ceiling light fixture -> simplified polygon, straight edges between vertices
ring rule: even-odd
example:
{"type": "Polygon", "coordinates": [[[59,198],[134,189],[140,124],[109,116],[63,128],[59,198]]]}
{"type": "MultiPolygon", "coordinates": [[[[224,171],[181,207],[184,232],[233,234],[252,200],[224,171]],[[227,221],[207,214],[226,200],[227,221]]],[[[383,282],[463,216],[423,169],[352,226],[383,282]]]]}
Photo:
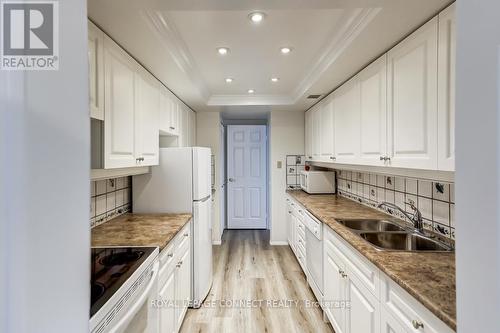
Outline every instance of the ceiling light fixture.
{"type": "Polygon", "coordinates": [[[292,48],[290,47],[282,47],[280,50],[282,54],[289,54],[292,50],[292,48]]]}
{"type": "Polygon", "coordinates": [[[225,47],[219,47],[218,49],[217,47],[217,52],[221,55],[225,55],[229,53],[229,48],[225,47]]]}
{"type": "Polygon", "coordinates": [[[226,78],[225,81],[227,83],[232,83],[233,81],[233,79],[231,78],[226,78]]]}
{"type": "Polygon", "coordinates": [[[253,94],[255,92],[254,89],[249,89],[248,92],[249,94],[253,94]]]}
{"type": "Polygon", "coordinates": [[[270,79],[272,80],[271,81],[275,83],[279,81],[279,78],[278,77],[274,77],[270,79]]]}
{"type": "Polygon", "coordinates": [[[262,22],[265,17],[265,14],[261,12],[254,12],[249,14],[249,18],[253,23],[258,24],[262,22]]]}

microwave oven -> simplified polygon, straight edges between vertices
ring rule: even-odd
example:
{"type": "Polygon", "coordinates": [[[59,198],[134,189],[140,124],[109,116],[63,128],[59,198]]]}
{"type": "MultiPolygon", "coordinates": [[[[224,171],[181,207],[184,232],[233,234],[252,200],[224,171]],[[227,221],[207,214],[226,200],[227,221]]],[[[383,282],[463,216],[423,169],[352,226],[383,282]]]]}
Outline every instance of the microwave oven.
{"type": "Polygon", "coordinates": [[[300,178],[300,183],[301,189],[310,194],[334,194],[336,190],[335,181],[335,171],[307,171],[303,170],[305,171],[301,171],[300,178]]]}

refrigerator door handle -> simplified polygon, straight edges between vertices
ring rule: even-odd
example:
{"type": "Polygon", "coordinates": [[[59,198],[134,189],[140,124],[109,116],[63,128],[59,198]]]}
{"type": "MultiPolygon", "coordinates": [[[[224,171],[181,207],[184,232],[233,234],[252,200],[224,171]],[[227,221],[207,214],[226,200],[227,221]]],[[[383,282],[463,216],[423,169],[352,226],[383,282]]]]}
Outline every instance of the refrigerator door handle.
{"type": "Polygon", "coordinates": [[[199,200],[195,201],[196,202],[204,202],[208,200],[209,198],[210,200],[211,195],[209,195],[199,200]]]}

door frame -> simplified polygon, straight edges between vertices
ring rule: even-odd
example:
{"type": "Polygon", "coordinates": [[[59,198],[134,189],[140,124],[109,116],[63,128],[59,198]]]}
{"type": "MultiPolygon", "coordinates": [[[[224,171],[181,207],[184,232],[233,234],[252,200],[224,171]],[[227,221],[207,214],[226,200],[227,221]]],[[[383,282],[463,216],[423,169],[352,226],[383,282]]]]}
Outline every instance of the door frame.
{"type": "MultiPolygon", "coordinates": [[[[269,166],[270,154],[269,129],[269,125],[261,123],[249,124],[246,123],[242,124],[230,124],[224,125],[223,138],[224,136],[224,150],[223,154],[224,156],[223,161],[224,175],[223,181],[224,183],[224,218],[221,224],[223,224],[222,234],[225,229],[239,230],[239,228],[229,228],[228,195],[227,187],[228,185],[228,162],[229,164],[228,154],[229,140],[228,135],[230,127],[245,127],[252,126],[265,128],[265,169],[265,189],[266,197],[265,204],[266,202],[265,217],[265,228],[254,230],[270,230],[270,189],[269,178],[270,170],[269,166]]],[[[250,228],[248,229],[240,229],[243,230],[253,230],[250,228]]]]}

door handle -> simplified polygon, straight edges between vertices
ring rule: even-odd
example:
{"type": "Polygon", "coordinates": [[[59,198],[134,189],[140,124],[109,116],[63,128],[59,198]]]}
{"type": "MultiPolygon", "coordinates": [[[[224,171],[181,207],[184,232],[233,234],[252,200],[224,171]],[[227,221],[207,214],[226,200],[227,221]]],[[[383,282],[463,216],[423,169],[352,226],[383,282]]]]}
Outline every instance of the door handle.
{"type": "Polygon", "coordinates": [[[235,179],[233,178],[229,178],[228,181],[231,182],[235,182],[235,179]]]}

